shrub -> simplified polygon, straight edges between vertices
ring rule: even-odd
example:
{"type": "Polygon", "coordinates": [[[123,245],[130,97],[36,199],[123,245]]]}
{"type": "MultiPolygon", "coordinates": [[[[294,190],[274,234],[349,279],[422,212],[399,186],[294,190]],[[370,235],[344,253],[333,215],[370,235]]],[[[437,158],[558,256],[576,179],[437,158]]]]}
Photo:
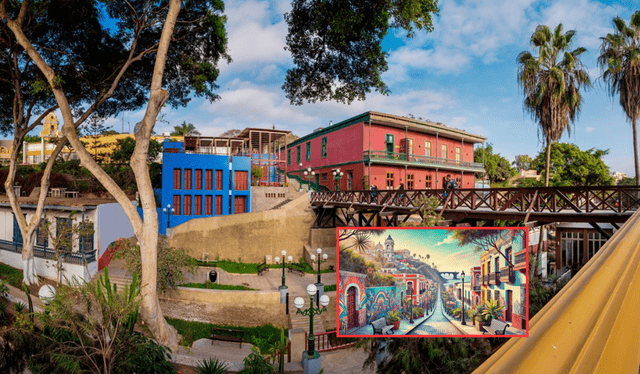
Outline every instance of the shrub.
{"type": "Polygon", "coordinates": [[[222,374],[226,373],[227,369],[227,364],[222,361],[215,359],[207,359],[200,363],[197,369],[199,374],[222,374]]]}

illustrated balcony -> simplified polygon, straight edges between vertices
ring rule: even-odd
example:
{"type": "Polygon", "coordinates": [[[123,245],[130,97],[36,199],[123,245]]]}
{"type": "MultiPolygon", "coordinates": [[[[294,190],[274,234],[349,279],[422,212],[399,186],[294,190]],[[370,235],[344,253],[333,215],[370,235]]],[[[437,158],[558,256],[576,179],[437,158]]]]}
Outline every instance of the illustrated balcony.
{"type": "Polygon", "coordinates": [[[474,285],[473,287],[473,291],[476,292],[480,292],[481,290],[481,286],[479,285],[474,285]]]}
{"type": "Polygon", "coordinates": [[[489,285],[489,275],[483,275],[482,278],[483,279],[482,284],[485,285],[489,285]]]}
{"type": "Polygon", "coordinates": [[[494,272],[491,276],[490,274],[489,284],[492,285],[501,285],[500,274],[499,272],[494,272]]]}
{"type": "Polygon", "coordinates": [[[515,281],[515,277],[514,268],[510,266],[511,267],[506,267],[500,270],[500,281],[503,282],[510,283],[514,283],[515,281]]]}
{"type": "Polygon", "coordinates": [[[482,163],[478,163],[451,159],[445,159],[404,153],[381,151],[365,151],[363,154],[363,158],[365,162],[371,161],[374,162],[406,164],[418,166],[428,166],[442,168],[446,168],[454,170],[460,170],[478,172],[484,172],[484,168],[482,163]]]}

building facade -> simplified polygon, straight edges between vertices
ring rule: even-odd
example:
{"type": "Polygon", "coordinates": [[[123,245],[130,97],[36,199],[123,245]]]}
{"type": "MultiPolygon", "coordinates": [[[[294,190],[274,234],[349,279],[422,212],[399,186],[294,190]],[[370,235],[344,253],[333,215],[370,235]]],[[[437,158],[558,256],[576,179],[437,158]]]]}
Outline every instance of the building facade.
{"type": "Polygon", "coordinates": [[[360,190],[375,186],[379,189],[397,189],[402,185],[406,189],[441,189],[448,174],[457,180],[460,188],[474,188],[474,172],[484,172],[483,165],[473,162],[474,144],[483,143],[486,138],[440,124],[370,111],[325,128],[319,129],[289,144],[287,149],[281,149],[287,161],[286,168],[289,177],[304,180],[304,171],[310,168],[315,174],[315,183],[333,190],[360,190]],[[333,175],[339,169],[342,174],[333,175]]]}

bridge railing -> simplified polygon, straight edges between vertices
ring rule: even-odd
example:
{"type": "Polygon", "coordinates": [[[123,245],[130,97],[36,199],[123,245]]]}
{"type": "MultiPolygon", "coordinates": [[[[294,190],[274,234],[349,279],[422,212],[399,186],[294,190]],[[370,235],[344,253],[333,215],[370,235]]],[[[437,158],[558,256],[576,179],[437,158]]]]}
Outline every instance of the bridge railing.
{"type": "Polygon", "coordinates": [[[637,211],[640,206],[640,186],[587,186],[585,187],[553,187],[519,188],[466,189],[446,190],[439,189],[419,190],[380,190],[374,191],[366,190],[320,192],[312,193],[311,200],[312,205],[335,204],[347,205],[384,206],[418,209],[423,202],[423,198],[435,198],[440,208],[449,209],[465,208],[470,210],[487,209],[495,211],[502,211],[508,209],[513,209],[520,212],[578,212],[587,213],[596,211],[623,212],[637,211]],[[452,195],[448,202],[444,192],[452,195]]]}

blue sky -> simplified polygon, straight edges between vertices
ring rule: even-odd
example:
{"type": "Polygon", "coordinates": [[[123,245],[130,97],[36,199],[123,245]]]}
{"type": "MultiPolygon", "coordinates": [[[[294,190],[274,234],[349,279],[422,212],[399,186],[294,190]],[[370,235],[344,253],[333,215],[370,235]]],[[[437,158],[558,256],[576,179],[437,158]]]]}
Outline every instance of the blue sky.
{"type": "Polygon", "coordinates": [[[415,253],[424,256],[430,255],[429,263],[435,263],[439,271],[465,271],[468,275],[470,267],[479,266],[481,252],[475,250],[475,246],[470,245],[464,246],[460,246],[458,241],[452,238],[452,234],[445,229],[398,229],[394,230],[384,230],[384,234],[380,236],[372,236],[370,240],[375,244],[379,242],[383,245],[390,234],[394,242],[394,250],[406,249],[410,250],[412,255],[415,253]]]}
{"type": "MultiPolygon", "coordinates": [[[[544,1],[522,0],[442,0],[432,33],[418,32],[413,39],[406,39],[400,30],[392,31],[383,44],[388,54],[389,69],[382,77],[392,91],[388,97],[373,93],[364,101],[347,105],[329,102],[291,106],[281,90],[286,70],[293,65],[289,53],[284,50],[287,28],[282,15],[290,9],[290,1],[234,1],[226,1],[227,29],[229,37],[229,52],[234,62],[222,66],[219,80],[221,100],[213,104],[196,98],[185,108],[177,110],[164,109],[165,118],[171,124],[157,123],[155,132],[169,131],[184,121],[193,123],[203,135],[216,135],[233,128],[276,126],[302,136],[331,121],[335,123],[369,110],[401,115],[410,114],[485,136],[497,152],[512,161],[516,154],[536,155],[544,147],[538,138],[537,125],[522,110],[523,97],[516,80],[517,69],[516,58],[521,51],[530,50],[530,37],[538,23],[553,27],[562,22],[566,30],[576,29],[573,48],[580,46],[588,49],[582,60],[595,84],[584,96],[583,109],[569,136],[565,135],[561,141],[575,143],[583,150],[594,148],[611,150],[604,160],[612,171],[621,171],[633,176],[633,154],[631,128],[618,103],[618,97],[611,98],[601,81],[596,59],[601,37],[612,31],[612,19],[617,15],[627,20],[640,6],[637,2],[605,2],[590,0],[562,0],[544,1]]],[[[124,130],[132,128],[143,115],[142,111],[124,114],[124,130]]],[[[107,122],[117,131],[122,130],[122,116],[107,122]]]]}

